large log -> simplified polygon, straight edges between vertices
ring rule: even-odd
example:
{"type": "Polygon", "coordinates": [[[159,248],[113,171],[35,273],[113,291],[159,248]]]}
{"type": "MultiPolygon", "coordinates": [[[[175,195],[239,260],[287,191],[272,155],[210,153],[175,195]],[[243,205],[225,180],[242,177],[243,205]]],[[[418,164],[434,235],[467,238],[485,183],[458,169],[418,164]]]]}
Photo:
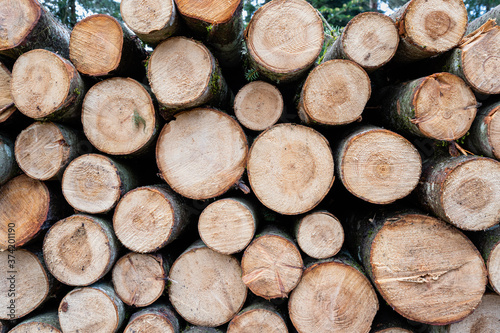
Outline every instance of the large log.
{"type": "Polygon", "coordinates": [[[357,15],[349,21],[342,31],[342,33],[327,50],[321,62],[323,62],[334,59],[347,59],[355,62],[367,71],[373,71],[389,62],[395,54],[399,43],[399,34],[393,20],[389,17],[383,14],[376,12],[365,12],[357,15]]]}
{"type": "Polygon", "coordinates": [[[322,20],[318,13],[310,4],[303,0],[274,0],[259,8],[254,14],[245,31],[245,40],[248,53],[249,66],[255,70],[261,75],[277,83],[297,80],[307,72],[321,52],[324,37],[322,20]]]}
{"type": "Polygon", "coordinates": [[[117,259],[120,246],[113,232],[110,222],[100,217],[87,215],[77,214],[59,221],[52,226],[44,238],[43,249],[44,258],[48,269],[55,278],[66,285],[75,286],[86,286],[95,283],[110,271],[117,259]]]}
{"type": "Polygon", "coordinates": [[[68,57],[69,51],[69,40],[70,34],[68,29],[49,12],[35,0],[4,0],[0,9],[0,17],[2,18],[0,26],[0,54],[13,58],[17,58],[22,54],[28,51],[36,49],[46,49],[58,53],[64,57],[68,57]]]}
{"type": "Polygon", "coordinates": [[[186,210],[179,196],[172,191],[165,185],[153,185],[137,188],[125,194],[115,208],[113,219],[113,227],[117,237],[123,245],[134,252],[143,253],[147,253],[154,252],[159,250],[176,239],[189,222],[186,210]]]}
{"type": "Polygon", "coordinates": [[[19,172],[19,168],[16,162],[15,155],[15,149],[14,142],[4,135],[0,134],[0,185],[5,183],[12,178],[16,176],[19,172]]]}
{"type": "Polygon", "coordinates": [[[246,307],[232,319],[227,328],[227,333],[263,332],[270,333],[289,333],[284,319],[275,308],[267,303],[257,302],[246,307]]]}
{"type": "Polygon", "coordinates": [[[198,200],[208,199],[221,195],[238,183],[244,171],[248,149],[246,137],[242,129],[234,119],[220,111],[208,108],[199,108],[183,112],[176,115],[175,120],[166,124],[159,136],[156,149],[156,160],[163,178],[173,190],[185,197],[198,200]]]}
{"type": "Polygon", "coordinates": [[[493,228],[487,230],[483,232],[478,232],[471,235],[471,238],[474,242],[481,253],[485,261],[490,285],[497,294],[500,294],[500,229],[498,225],[493,228]]]}
{"type": "Polygon", "coordinates": [[[179,333],[180,331],[179,322],[175,313],[171,308],[171,307],[160,303],[143,309],[134,313],[130,318],[126,327],[123,333],[148,333],[152,332],[173,333],[179,333]]]}
{"type": "Polygon", "coordinates": [[[10,330],[9,333],[31,333],[35,332],[44,333],[62,333],[59,323],[57,312],[51,312],[43,313],[22,321],[10,330]]]}
{"type": "Polygon", "coordinates": [[[0,62],[0,124],[5,122],[13,117],[17,109],[14,103],[11,91],[11,80],[12,76],[11,72],[4,64],[0,62]]]}
{"type": "Polygon", "coordinates": [[[500,160],[500,111],[500,100],[491,104],[485,106],[479,109],[476,117],[469,131],[470,135],[465,138],[465,142],[466,148],[476,154],[498,159],[500,160]]]}
{"type": "Polygon", "coordinates": [[[160,105],[160,114],[168,120],[176,113],[183,110],[206,104],[216,107],[224,107],[230,104],[232,94],[228,87],[215,58],[207,48],[201,43],[185,37],[172,37],[158,45],[149,59],[147,72],[150,85],[160,105]]]}
{"type": "Polygon", "coordinates": [[[67,60],[56,54],[46,50],[37,49],[26,53],[20,56],[15,63],[12,72],[11,92],[15,103],[20,112],[29,117],[40,120],[63,121],[73,121],[80,117],[81,104],[85,91],[85,86],[78,72],[72,64],[67,60]]]}
{"type": "Polygon", "coordinates": [[[325,62],[313,69],[308,76],[301,90],[298,110],[300,118],[304,123],[309,124],[341,125],[350,123],[359,120],[371,93],[370,80],[366,72],[357,64],[349,60],[340,60],[336,59],[325,62]]]}
{"type": "Polygon", "coordinates": [[[241,278],[242,271],[239,263],[234,257],[221,254],[210,249],[201,242],[197,242],[187,249],[173,264],[170,270],[169,279],[172,283],[168,287],[169,298],[176,311],[188,322],[194,325],[213,327],[219,326],[231,320],[241,309],[247,296],[247,289],[241,278]]]}
{"type": "Polygon", "coordinates": [[[468,230],[484,230],[500,222],[500,162],[489,158],[474,156],[462,156],[460,157],[451,157],[429,160],[425,166],[417,191],[420,202],[429,210],[442,219],[461,229],[468,230]]]}
{"type": "Polygon", "coordinates": [[[93,86],[85,96],[82,108],[82,122],[85,134],[92,145],[102,152],[112,155],[137,155],[143,153],[153,146],[160,127],[156,114],[154,103],[149,91],[138,82],[130,78],[120,78],[116,77],[102,81],[93,86]]]}
{"type": "Polygon", "coordinates": [[[321,201],[331,188],[334,180],[334,165],[333,158],[328,141],[318,132],[308,127],[291,124],[279,124],[270,128],[256,138],[249,153],[247,169],[250,185],[258,199],[267,207],[281,214],[292,215],[304,213],[314,208],[321,201]]]}

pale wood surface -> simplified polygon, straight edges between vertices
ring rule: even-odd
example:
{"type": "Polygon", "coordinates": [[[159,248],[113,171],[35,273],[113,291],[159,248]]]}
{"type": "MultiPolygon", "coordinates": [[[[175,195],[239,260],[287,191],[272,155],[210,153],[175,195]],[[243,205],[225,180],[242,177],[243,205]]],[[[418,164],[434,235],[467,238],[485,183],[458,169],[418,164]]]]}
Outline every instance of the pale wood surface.
{"type": "Polygon", "coordinates": [[[208,22],[212,22],[216,24],[221,24],[230,20],[233,14],[240,4],[241,0],[228,0],[224,1],[218,0],[208,0],[201,2],[193,0],[174,0],[180,12],[184,16],[194,18],[208,22]]]}
{"type": "Polygon", "coordinates": [[[488,333],[500,332],[500,296],[496,294],[485,294],[483,297],[481,302],[472,314],[460,322],[452,324],[447,327],[447,333],[460,333],[464,332],[477,333],[481,332],[488,333]]]}
{"type": "MultiPolygon", "coordinates": [[[[22,321],[9,331],[9,333],[31,333],[35,332],[44,333],[61,333],[57,312],[52,312],[43,313],[22,321]]],[[[0,328],[0,332],[4,333],[3,332],[0,328]]]]}
{"type": "Polygon", "coordinates": [[[180,333],[179,323],[177,316],[170,306],[168,306],[162,303],[158,303],[158,304],[151,306],[145,308],[136,312],[131,316],[126,328],[124,329],[124,333],[180,333]]]}
{"type": "Polygon", "coordinates": [[[254,308],[246,311],[243,308],[242,313],[235,316],[228,325],[227,333],[288,333],[288,330],[284,320],[276,311],[272,311],[264,308],[254,308]]]}
{"type": "Polygon", "coordinates": [[[14,104],[13,98],[11,92],[11,79],[12,75],[10,71],[4,64],[0,63],[0,123],[5,122],[17,109],[14,104]]]}

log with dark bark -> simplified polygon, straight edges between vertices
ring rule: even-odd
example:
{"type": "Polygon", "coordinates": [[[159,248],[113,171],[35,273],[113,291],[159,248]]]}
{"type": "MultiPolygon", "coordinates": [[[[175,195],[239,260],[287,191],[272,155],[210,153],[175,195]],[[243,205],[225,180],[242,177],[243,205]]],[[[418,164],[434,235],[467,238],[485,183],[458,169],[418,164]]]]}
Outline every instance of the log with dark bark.
{"type": "Polygon", "coordinates": [[[177,238],[189,222],[186,209],[180,197],[172,191],[165,185],[152,185],[137,188],[125,194],[115,208],[113,219],[113,226],[115,234],[123,245],[134,252],[143,253],[156,252],[177,238]]]}
{"type": "Polygon", "coordinates": [[[0,124],[5,122],[12,118],[15,113],[17,109],[14,103],[11,91],[11,80],[12,76],[11,72],[4,64],[0,62],[0,124]]]}
{"type": "Polygon", "coordinates": [[[488,273],[489,283],[493,290],[498,294],[500,294],[500,228],[498,225],[493,228],[487,230],[483,232],[477,232],[471,235],[471,238],[474,242],[481,253],[485,262],[488,273]]]}
{"type": "Polygon", "coordinates": [[[29,117],[40,120],[48,120],[61,122],[68,121],[74,121],[80,117],[81,104],[85,91],[85,86],[78,72],[72,64],[67,60],[56,54],[46,50],[37,49],[26,53],[20,56],[15,63],[12,72],[11,92],[15,103],[20,112],[29,117]]]}
{"type": "Polygon", "coordinates": [[[222,331],[214,328],[209,327],[193,326],[189,326],[182,332],[185,333],[222,333],[222,331]]]}
{"type": "Polygon", "coordinates": [[[469,134],[465,139],[466,148],[476,154],[498,159],[500,159],[500,111],[500,100],[491,104],[485,106],[479,109],[476,117],[470,129],[469,134]]]}
{"type": "Polygon", "coordinates": [[[124,328],[124,333],[148,333],[152,332],[173,333],[180,333],[180,328],[176,313],[171,308],[171,307],[161,303],[159,304],[153,305],[136,312],[131,316],[125,329],[124,328]]]}
{"type": "Polygon", "coordinates": [[[484,230],[500,222],[500,162],[489,158],[473,156],[438,158],[430,160],[426,163],[417,191],[420,202],[429,210],[442,219],[461,229],[468,230],[484,230]]]}
{"type": "Polygon", "coordinates": [[[270,333],[289,333],[284,319],[274,307],[268,303],[257,302],[246,307],[237,315],[230,322],[227,329],[227,333],[263,332],[270,333]]]}
{"type": "Polygon", "coordinates": [[[5,183],[12,178],[16,176],[19,172],[19,168],[16,162],[15,155],[15,149],[14,142],[4,135],[0,134],[0,185],[5,183]]]}
{"type": "Polygon", "coordinates": [[[49,312],[37,315],[23,321],[18,324],[9,331],[11,333],[30,333],[34,332],[47,333],[62,333],[59,323],[57,312],[49,312]]]}

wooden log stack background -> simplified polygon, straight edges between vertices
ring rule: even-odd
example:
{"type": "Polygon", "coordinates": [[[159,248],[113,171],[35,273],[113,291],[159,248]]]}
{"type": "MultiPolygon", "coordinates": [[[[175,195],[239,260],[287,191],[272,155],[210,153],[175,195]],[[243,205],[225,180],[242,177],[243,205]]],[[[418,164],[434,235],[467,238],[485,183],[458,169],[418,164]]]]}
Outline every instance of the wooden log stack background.
{"type": "Polygon", "coordinates": [[[500,111],[500,6],[469,23],[463,0],[411,0],[391,17],[375,12],[356,15],[338,35],[333,35],[317,10],[304,0],[273,0],[258,9],[245,28],[241,0],[121,0],[122,21],[100,13],[84,18],[70,31],[35,0],[0,0],[0,332],[118,332],[345,333],[392,332],[500,332],[500,111]]]}

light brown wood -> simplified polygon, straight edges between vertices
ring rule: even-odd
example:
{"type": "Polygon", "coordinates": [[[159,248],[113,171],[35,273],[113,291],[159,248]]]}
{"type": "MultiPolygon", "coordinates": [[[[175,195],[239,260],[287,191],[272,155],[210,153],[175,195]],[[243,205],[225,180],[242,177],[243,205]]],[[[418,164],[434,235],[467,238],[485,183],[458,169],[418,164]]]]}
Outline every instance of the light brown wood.
{"type": "Polygon", "coordinates": [[[370,80],[367,74],[360,66],[353,62],[348,60],[338,60],[336,59],[323,63],[311,71],[302,89],[298,109],[301,120],[307,124],[312,124],[316,123],[330,125],[338,125],[350,123],[356,120],[360,119],[362,113],[371,93],[370,80]]]}
{"type": "Polygon", "coordinates": [[[19,1],[15,0],[7,0],[2,6],[2,10],[0,13],[0,17],[2,17],[2,23],[0,43],[0,49],[7,49],[19,45],[35,26],[40,16],[40,6],[36,4],[36,2],[32,0],[23,0],[19,1]]]}
{"type": "MultiPolygon", "coordinates": [[[[51,311],[52,312],[43,313],[22,321],[9,331],[9,333],[35,333],[33,332],[42,333],[62,333],[60,327],[58,319],[57,312],[51,311]]],[[[0,327],[0,333],[5,333],[4,332],[0,327]]]]}
{"type": "Polygon", "coordinates": [[[307,2],[303,0],[277,0],[268,3],[258,9],[254,14],[245,32],[245,40],[251,62],[258,70],[260,74],[274,81],[282,82],[296,80],[309,69],[319,55],[323,44],[323,26],[321,18],[315,9],[307,2]]]}
{"type": "Polygon", "coordinates": [[[94,214],[108,212],[116,205],[121,196],[136,186],[137,182],[130,170],[129,170],[119,163],[106,156],[97,154],[87,154],[79,157],[72,161],[65,170],[62,181],[62,192],[67,202],[78,211],[94,214]]]}
{"type": "Polygon", "coordinates": [[[176,0],[176,4],[183,16],[191,17],[195,17],[208,22],[224,23],[231,19],[233,13],[239,5],[240,0],[229,0],[225,1],[215,0],[208,0],[201,2],[190,0],[176,0]]]}
{"type": "Polygon", "coordinates": [[[43,245],[44,260],[51,274],[58,280],[66,285],[75,286],[84,286],[89,285],[99,280],[110,271],[117,258],[120,245],[114,236],[110,222],[101,218],[94,216],[77,214],[59,221],[50,228],[45,237],[43,245]]]}
{"type": "Polygon", "coordinates": [[[252,292],[257,295],[266,299],[281,298],[287,297],[289,292],[295,288],[301,279],[303,268],[303,262],[299,250],[287,235],[281,232],[272,230],[264,232],[260,235],[248,246],[243,255],[241,265],[243,273],[242,279],[252,292]]]}
{"type": "Polygon", "coordinates": [[[227,328],[227,333],[289,333],[285,322],[283,318],[276,310],[264,303],[265,304],[255,304],[247,307],[232,319],[227,328]]]}
{"type": "Polygon", "coordinates": [[[172,265],[169,275],[170,284],[168,290],[169,299],[175,309],[185,320],[194,325],[213,327],[219,326],[227,322],[243,307],[247,294],[247,289],[241,279],[241,271],[240,264],[234,257],[218,253],[200,244],[196,244],[181,255],[172,265]]]}
{"type": "Polygon", "coordinates": [[[94,85],[85,96],[82,108],[82,122],[85,134],[94,147],[105,153],[113,155],[120,155],[137,154],[145,151],[153,143],[159,128],[154,105],[149,92],[138,82],[129,78],[120,78],[116,77],[102,81],[94,85]]]}
{"type": "Polygon", "coordinates": [[[248,149],[246,137],[242,129],[236,121],[225,113],[210,108],[199,108],[183,112],[176,115],[175,120],[166,124],[159,136],[156,149],[156,158],[158,166],[164,179],[174,191],[188,198],[200,200],[211,198],[221,195],[238,182],[244,170],[246,162],[248,149]]]}
{"type": "Polygon", "coordinates": [[[233,198],[225,198],[212,203],[205,208],[200,215],[198,223],[198,231],[203,242],[210,248],[223,254],[233,254],[244,250],[253,238],[257,227],[257,218],[254,208],[245,201],[233,198]]]}
{"type": "Polygon", "coordinates": [[[161,255],[140,254],[131,252],[127,254],[119,259],[114,266],[112,273],[112,279],[115,291],[122,301],[128,305],[138,307],[144,307],[150,305],[154,302],[163,294],[166,284],[166,278],[168,274],[168,265],[161,255]]]}
{"type": "Polygon", "coordinates": [[[176,313],[172,311],[170,306],[167,306],[160,303],[143,309],[133,314],[130,319],[127,326],[124,331],[124,333],[178,333],[180,332],[178,319],[176,313]]]}
{"type": "Polygon", "coordinates": [[[11,79],[12,75],[10,70],[2,63],[0,61],[0,124],[8,120],[17,109],[14,104],[14,101],[11,92],[11,79]]]}
{"type": "Polygon", "coordinates": [[[193,326],[188,326],[185,331],[182,332],[184,333],[222,333],[222,331],[214,328],[207,327],[193,326]]]}
{"type": "Polygon", "coordinates": [[[143,253],[148,253],[156,251],[162,248],[174,240],[182,231],[189,221],[186,211],[179,197],[164,185],[156,185],[152,186],[146,186],[135,189],[125,194],[116,207],[113,218],[113,227],[117,237],[123,245],[134,252],[143,253]]]}
{"type": "Polygon", "coordinates": [[[309,256],[316,259],[325,259],[336,255],[340,250],[344,242],[344,232],[341,222],[333,215],[326,211],[318,211],[309,214],[301,218],[297,223],[295,230],[295,236],[300,249],[309,256]]]}
{"type": "Polygon", "coordinates": [[[374,289],[366,277],[355,268],[342,262],[331,261],[311,265],[305,272],[297,288],[291,294],[288,306],[290,318],[294,326],[299,333],[320,332],[343,332],[348,333],[353,332],[368,333],[378,308],[378,300],[374,289]]]}
{"type": "Polygon", "coordinates": [[[500,332],[500,296],[496,294],[485,294],[482,298],[481,302],[471,315],[459,322],[449,325],[446,332],[451,333],[466,333],[464,332],[477,333],[482,332],[487,333],[500,332]]]}
{"type": "Polygon", "coordinates": [[[318,132],[308,127],[291,124],[280,124],[272,127],[261,134],[254,142],[249,153],[247,169],[251,187],[258,199],[267,207],[281,214],[292,215],[304,213],[312,209],[321,201],[331,188],[334,180],[334,165],[333,158],[328,141],[318,132]]]}
{"type": "Polygon", "coordinates": [[[487,262],[487,267],[489,279],[490,283],[493,288],[493,290],[500,294],[500,245],[498,242],[492,249],[490,253],[487,262]]]}
{"type": "Polygon", "coordinates": [[[379,331],[375,331],[375,333],[413,333],[413,332],[406,329],[398,328],[388,328],[379,331]]]}
{"type": "Polygon", "coordinates": [[[490,104],[488,103],[479,109],[469,132],[470,133],[465,139],[465,148],[478,155],[482,155],[486,157],[497,158],[495,159],[500,160],[500,114],[500,100],[490,104]]]}
{"type": "Polygon", "coordinates": [[[234,101],[234,112],[239,122],[248,129],[256,131],[262,131],[270,127],[276,123],[282,115],[283,109],[283,98],[279,90],[273,85],[263,81],[254,81],[241,88],[237,94],[234,101]]]}

